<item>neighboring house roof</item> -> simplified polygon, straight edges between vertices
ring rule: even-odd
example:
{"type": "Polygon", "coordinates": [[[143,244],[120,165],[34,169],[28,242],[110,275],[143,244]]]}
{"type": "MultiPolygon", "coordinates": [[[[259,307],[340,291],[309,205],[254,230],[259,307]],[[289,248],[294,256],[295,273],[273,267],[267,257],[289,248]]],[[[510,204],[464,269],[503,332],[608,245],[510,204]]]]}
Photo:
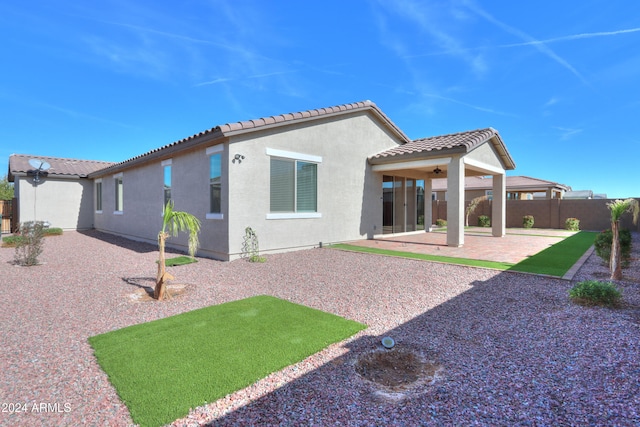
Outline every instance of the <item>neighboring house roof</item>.
{"type": "Polygon", "coordinates": [[[468,153],[480,145],[488,141],[492,142],[506,169],[509,170],[515,169],[515,164],[507,150],[505,145],[497,131],[492,128],[486,128],[445,135],[418,139],[409,142],[382,152],[370,157],[371,163],[378,164],[387,161],[397,161],[399,156],[408,159],[431,152],[440,155],[446,155],[456,153],[468,153]]]}
{"type": "MultiPolygon", "coordinates": [[[[507,191],[543,191],[548,188],[555,188],[566,191],[570,191],[571,187],[554,182],[526,176],[506,176],[506,185],[507,191]]],[[[465,179],[465,190],[489,190],[493,188],[493,176],[467,176],[465,179]]],[[[432,191],[445,191],[447,188],[447,178],[432,179],[432,191]]]]}
{"type": "Polygon", "coordinates": [[[313,120],[347,114],[359,111],[370,111],[401,141],[405,143],[411,140],[372,102],[367,100],[358,102],[323,108],[284,114],[239,122],[222,124],[180,140],[116,164],[101,173],[111,173],[138,163],[148,161],[171,154],[176,151],[186,149],[204,142],[210,143],[215,140],[245,133],[268,129],[313,120]]]}
{"type": "Polygon", "coordinates": [[[568,199],[590,199],[594,198],[594,194],[592,190],[577,190],[575,191],[569,191],[564,194],[563,198],[568,199]]]}
{"type": "Polygon", "coordinates": [[[46,162],[51,166],[45,172],[50,177],[55,177],[86,178],[89,174],[115,164],[110,162],[64,158],[41,156],[36,156],[21,154],[12,154],[9,158],[9,181],[13,181],[14,176],[23,176],[34,172],[35,168],[29,164],[29,160],[34,159],[41,160],[46,162]]]}

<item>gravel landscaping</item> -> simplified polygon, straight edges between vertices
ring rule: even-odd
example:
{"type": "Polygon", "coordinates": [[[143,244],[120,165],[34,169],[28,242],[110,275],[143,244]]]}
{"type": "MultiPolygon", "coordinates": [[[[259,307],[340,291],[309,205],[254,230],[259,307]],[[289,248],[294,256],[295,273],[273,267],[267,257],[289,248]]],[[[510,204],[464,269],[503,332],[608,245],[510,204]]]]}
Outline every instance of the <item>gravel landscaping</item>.
{"type": "Polygon", "coordinates": [[[576,281],[589,279],[608,280],[607,269],[593,253],[571,281],[538,276],[325,249],[316,249],[267,256],[266,263],[222,262],[200,258],[198,263],[169,268],[182,292],[167,302],[140,299],[144,288],[153,286],[156,269],[157,247],[91,231],[85,233],[69,232],[46,239],[40,265],[26,268],[13,265],[14,248],[0,248],[0,273],[2,350],[0,354],[0,426],[131,426],[128,411],[97,364],[87,341],[89,336],[211,305],[264,293],[343,316],[370,325],[367,330],[218,401],[195,408],[186,418],[174,421],[173,426],[228,425],[272,425],[357,426],[386,425],[631,426],[640,426],[640,235],[634,232],[632,262],[619,286],[626,302],[617,309],[573,305],[566,295],[576,281]],[[397,349],[407,350],[438,368],[429,378],[403,387],[385,387],[365,380],[354,369],[360,358],[383,348],[379,343],[382,336],[394,337],[397,349]]]}

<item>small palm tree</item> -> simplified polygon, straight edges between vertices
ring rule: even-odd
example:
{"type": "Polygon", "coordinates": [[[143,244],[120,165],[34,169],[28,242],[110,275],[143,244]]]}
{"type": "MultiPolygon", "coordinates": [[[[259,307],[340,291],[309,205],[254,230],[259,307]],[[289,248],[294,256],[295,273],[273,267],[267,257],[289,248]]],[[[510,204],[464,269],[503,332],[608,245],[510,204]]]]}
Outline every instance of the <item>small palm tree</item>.
{"type": "Polygon", "coordinates": [[[640,206],[637,199],[630,198],[623,200],[616,200],[613,202],[606,204],[611,211],[612,243],[610,262],[611,280],[622,280],[621,251],[621,247],[619,241],[619,231],[620,219],[623,214],[627,212],[631,212],[633,216],[633,223],[636,224],[638,220],[638,216],[640,212],[640,206]]]}
{"type": "Polygon", "coordinates": [[[474,212],[480,203],[486,200],[488,200],[488,196],[484,195],[486,196],[482,196],[474,198],[470,203],[466,210],[465,222],[465,226],[469,227],[469,218],[470,214],[474,212]]]}
{"type": "Polygon", "coordinates": [[[186,212],[176,211],[173,210],[174,205],[172,201],[168,201],[164,209],[163,224],[162,229],[158,235],[159,253],[158,270],[154,292],[154,299],[163,300],[165,296],[166,286],[166,281],[174,278],[170,273],[166,272],[165,255],[165,247],[166,239],[172,236],[176,236],[181,232],[189,232],[189,255],[193,258],[199,245],[198,236],[200,229],[200,221],[193,215],[186,212]]]}

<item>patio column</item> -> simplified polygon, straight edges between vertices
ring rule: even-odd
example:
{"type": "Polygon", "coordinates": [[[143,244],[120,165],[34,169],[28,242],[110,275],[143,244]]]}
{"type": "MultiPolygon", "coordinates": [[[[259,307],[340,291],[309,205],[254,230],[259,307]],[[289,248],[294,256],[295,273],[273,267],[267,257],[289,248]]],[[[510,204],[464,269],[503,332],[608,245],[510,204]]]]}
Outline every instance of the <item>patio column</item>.
{"type": "Polygon", "coordinates": [[[464,202],[465,190],[464,186],[465,182],[464,161],[461,157],[454,157],[449,164],[447,174],[447,192],[448,196],[447,205],[447,246],[459,247],[464,244],[464,202]]]}
{"type": "Polygon", "coordinates": [[[493,184],[492,217],[492,235],[495,237],[504,237],[506,232],[506,179],[505,174],[500,174],[496,175],[493,175],[493,184]]]}
{"type": "Polygon", "coordinates": [[[424,179],[424,222],[425,232],[432,232],[433,219],[432,206],[433,206],[432,199],[432,179],[427,175],[424,179]]]}

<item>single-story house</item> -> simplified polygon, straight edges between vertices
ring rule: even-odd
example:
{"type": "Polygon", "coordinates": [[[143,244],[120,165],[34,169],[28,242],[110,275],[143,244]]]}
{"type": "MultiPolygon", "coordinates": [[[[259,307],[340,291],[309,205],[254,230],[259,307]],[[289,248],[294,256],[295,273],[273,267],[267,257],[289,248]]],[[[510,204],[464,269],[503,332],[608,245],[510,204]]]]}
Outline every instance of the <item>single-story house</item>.
{"type": "MultiPolygon", "coordinates": [[[[464,244],[464,176],[493,176],[493,235],[499,237],[505,234],[505,171],[515,169],[515,164],[497,131],[490,128],[414,140],[409,139],[371,100],[348,104],[220,125],[116,164],[88,161],[19,155],[11,155],[9,163],[9,178],[14,181],[21,220],[48,220],[52,226],[70,229],[91,228],[143,241],[156,242],[165,202],[172,199],[176,210],[190,212],[202,221],[199,255],[225,260],[241,257],[246,227],[250,227],[258,234],[261,252],[267,253],[314,247],[322,244],[369,238],[386,233],[416,231],[416,180],[424,180],[425,193],[430,195],[433,178],[446,177],[448,192],[448,245],[457,246],[464,244]],[[30,157],[49,163],[48,175],[36,183],[30,157]]],[[[178,248],[186,247],[186,235],[170,239],[169,243],[178,248]]],[[[431,218],[431,203],[424,203],[425,217],[431,218]]]]}
{"type": "Polygon", "coordinates": [[[36,220],[49,222],[52,226],[67,229],[73,229],[84,230],[93,228],[95,211],[94,206],[94,182],[88,178],[89,174],[114,164],[109,162],[94,161],[29,155],[14,154],[9,157],[9,167],[8,180],[14,183],[14,192],[19,222],[36,220]],[[40,170],[36,169],[30,162],[42,160],[46,166],[40,170]]]}
{"type": "MultiPolygon", "coordinates": [[[[571,191],[571,187],[560,183],[524,176],[508,176],[506,179],[507,200],[521,200],[560,199],[564,198],[567,193],[571,191]]],[[[487,196],[492,199],[493,184],[493,180],[492,176],[465,176],[465,200],[470,201],[476,197],[487,196]]],[[[434,200],[447,200],[447,184],[446,179],[434,179],[432,191],[434,200]]]]}

